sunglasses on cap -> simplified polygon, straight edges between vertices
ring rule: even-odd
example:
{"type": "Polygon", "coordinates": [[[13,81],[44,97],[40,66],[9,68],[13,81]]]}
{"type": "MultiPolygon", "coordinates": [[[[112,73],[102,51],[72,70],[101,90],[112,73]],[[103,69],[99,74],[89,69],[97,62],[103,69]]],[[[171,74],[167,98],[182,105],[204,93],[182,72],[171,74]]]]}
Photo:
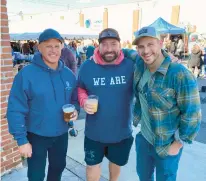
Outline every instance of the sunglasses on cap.
{"type": "Polygon", "coordinates": [[[120,40],[120,38],[118,32],[115,30],[107,29],[109,30],[103,30],[99,35],[99,42],[102,42],[100,41],[106,38],[114,38],[118,40],[119,42],[120,40]]]}

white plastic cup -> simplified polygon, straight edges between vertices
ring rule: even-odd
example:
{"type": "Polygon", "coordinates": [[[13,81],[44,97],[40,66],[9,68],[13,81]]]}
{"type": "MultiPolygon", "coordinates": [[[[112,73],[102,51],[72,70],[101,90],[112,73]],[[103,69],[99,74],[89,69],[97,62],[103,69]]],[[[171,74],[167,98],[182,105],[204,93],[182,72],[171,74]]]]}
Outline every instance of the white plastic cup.
{"type": "Polygon", "coordinates": [[[90,95],[89,97],[88,95],[88,100],[87,100],[89,104],[93,106],[93,111],[94,113],[97,112],[98,108],[98,96],[94,95],[90,95]]]}

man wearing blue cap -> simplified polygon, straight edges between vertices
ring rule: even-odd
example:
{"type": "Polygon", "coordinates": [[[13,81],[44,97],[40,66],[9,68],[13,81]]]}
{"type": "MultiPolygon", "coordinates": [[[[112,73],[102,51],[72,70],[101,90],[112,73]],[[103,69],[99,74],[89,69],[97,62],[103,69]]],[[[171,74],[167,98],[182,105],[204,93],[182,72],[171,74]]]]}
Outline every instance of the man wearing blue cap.
{"type": "Polygon", "coordinates": [[[136,168],[140,181],[154,181],[154,171],[156,167],[156,181],[175,181],[178,168],[178,164],[181,156],[184,142],[190,144],[197,134],[200,126],[201,116],[201,107],[197,82],[192,73],[181,64],[171,62],[171,58],[161,50],[162,44],[154,27],[144,27],[135,33],[135,39],[133,44],[136,45],[139,56],[136,62],[136,67],[134,77],[134,89],[136,99],[134,109],[134,124],[136,127],[140,121],[141,125],[141,131],[136,136],[136,147],[137,163],[136,168]]]}
{"type": "Polygon", "coordinates": [[[7,114],[9,129],[10,132],[14,137],[19,147],[19,151],[22,157],[27,158],[28,164],[28,177],[29,181],[43,181],[45,176],[45,170],[47,155],[48,153],[49,169],[48,167],[47,181],[60,181],[62,173],[66,165],[66,157],[68,142],[68,125],[63,116],[62,106],[66,104],[74,104],[76,109],[71,120],[76,120],[78,115],[77,110],[79,110],[76,88],[76,80],[75,75],[60,61],[63,40],[60,34],[55,30],[51,29],[47,29],[39,35],[39,44],[38,48],[40,53],[36,53],[31,64],[27,66],[18,73],[15,78],[13,84],[9,97],[7,114]]]}

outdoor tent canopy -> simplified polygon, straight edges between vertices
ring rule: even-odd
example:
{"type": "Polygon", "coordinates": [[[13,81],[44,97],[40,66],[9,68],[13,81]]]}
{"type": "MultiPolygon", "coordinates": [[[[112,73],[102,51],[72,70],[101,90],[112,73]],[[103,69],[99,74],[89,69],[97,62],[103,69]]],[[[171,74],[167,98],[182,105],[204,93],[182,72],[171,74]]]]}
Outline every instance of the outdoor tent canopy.
{"type": "Polygon", "coordinates": [[[37,40],[39,37],[40,33],[14,33],[10,34],[10,36],[11,40],[37,40]]]}
{"type": "MultiPolygon", "coordinates": [[[[36,32],[38,33],[11,33],[10,36],[11,40],[15,41],[20,40],[37,40],[39,38],[40,32],[36,32]]],[[[75,34],[62,34],[60,35],[64,38],[70,39],[74,39],[74,38],[78,39],[85,38],[83,39],[92,38],[98,38],[98,35],[94,33],[94,34],[89,33],[91,34],[84,33],[86,34],[80,33],[81,34],[75,33],[77,34],[73,33],[75,34]]]]}
{"type": "Polygon", "coordinates": [[[186,33],[185,29],[178,27],[169,23],[162,18],[160,17],[150,25],[148,25],[157,29],[155,30],[157,30],[159,34],[181,34],[186,33]]]}

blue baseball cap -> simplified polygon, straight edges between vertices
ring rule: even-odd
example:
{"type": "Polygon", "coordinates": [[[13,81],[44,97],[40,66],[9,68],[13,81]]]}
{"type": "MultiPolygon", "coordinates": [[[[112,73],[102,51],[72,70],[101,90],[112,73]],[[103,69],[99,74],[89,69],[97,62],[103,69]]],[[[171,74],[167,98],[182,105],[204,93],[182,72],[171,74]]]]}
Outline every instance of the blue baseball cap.
{"type": "Polygon", "coordinates": [[[46,29],[40,34],[39,39],[39,43],[46,41],[50,39],[56,39],[60,41],[62,44],[64,41],[60,34],[56,30],[52,29],[46,29]]]}
{"type": "Polygon", "coordinates": [[[135,32],[134,35],[135,35],[135,39],[132,43],[133,45],[137,45],[139,39],[143,37],[150,37],[155,38],[159,40],[160,40],[160,34],[158,34],[158,33],[154,27],[152,27],[146,26],[148,27],[144,27],[140,29],[141,30],[135,32]]]}

